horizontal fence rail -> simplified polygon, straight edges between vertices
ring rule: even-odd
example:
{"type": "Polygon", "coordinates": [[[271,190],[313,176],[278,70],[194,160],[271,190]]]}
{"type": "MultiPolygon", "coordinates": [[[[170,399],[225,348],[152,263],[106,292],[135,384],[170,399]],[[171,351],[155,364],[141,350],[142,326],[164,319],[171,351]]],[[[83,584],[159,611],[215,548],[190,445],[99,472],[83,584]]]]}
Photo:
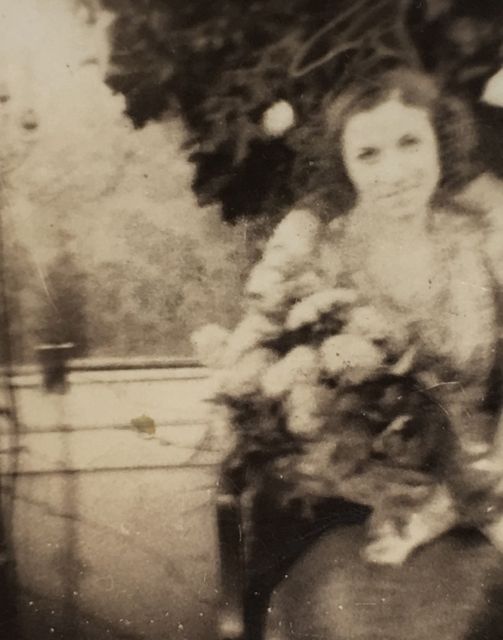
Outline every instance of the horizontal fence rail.
{"type": "MultiPolygon", "coordinates": [[[[140,371],[153,370],[196,369],[205,368],[197,359],[189,357],[129,357],[125,358],[115,357],[100,357],[67,359],[65,366],[68,372],[88,372],[127,371],[136,370],[140,371]]],[[[15,379],[30,375],[39,375],[43,368],[40,364],[29,364],[25,365],[15,365],[9,368],[0,366],[0,372],[15,379]]]]}
{"type": "Polygon", "coordinates": [[[12,422],[5,418],[0,425],[0,473],[8,473],[12,465],[10,461],[14,456],[16,472],[24,474],[61,472],[156,468],[216,464],[221,458],[221,449],[211,431],[210,409],[211,381],[206,368],[193,358],[148,357],[144,358],[92,358],[68,360],[65,364],[65,386],[55,391],[48,390],[44,384],[43,366],[19,366],[10,371],[10,383],[16,399],[17,423],[14,433],[12,422]]]}

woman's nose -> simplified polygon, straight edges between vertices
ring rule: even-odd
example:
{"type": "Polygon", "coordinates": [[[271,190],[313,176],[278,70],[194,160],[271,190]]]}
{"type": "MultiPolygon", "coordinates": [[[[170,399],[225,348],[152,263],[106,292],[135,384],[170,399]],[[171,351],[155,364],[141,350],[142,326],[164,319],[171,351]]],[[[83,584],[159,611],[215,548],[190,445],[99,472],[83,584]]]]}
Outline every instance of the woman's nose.
{"type": "Polygon", "coordinates": [[[410,167],[399,158],[396,158],[392,165],[387,172],[388,178],[387,183],[395,189],[399,189],[408,183],[410,179],[411,175],[410,167]]]}
{"type": "Polygon", "coordinates": [[[394,174],[387,172],[382,174],[375,180],[376,184],[379,184],[387,189],[387,191],[398,191],[403,188],[406,182],[405,178],[401,175],[394,174]]]}

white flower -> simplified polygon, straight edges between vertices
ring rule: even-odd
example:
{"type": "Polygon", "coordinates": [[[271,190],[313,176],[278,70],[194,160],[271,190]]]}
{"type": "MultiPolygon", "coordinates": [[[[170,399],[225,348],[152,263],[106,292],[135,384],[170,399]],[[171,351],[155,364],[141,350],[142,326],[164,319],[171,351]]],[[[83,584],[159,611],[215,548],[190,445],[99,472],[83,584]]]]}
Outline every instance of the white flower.
{"type": "Polygon", "coordinates": [[[262,348],[247,352],[230,368],[217,374],[217,392],[226,396],[234,398],[238,398],[253,394],[259,391],[261,386],[261,379],[265,371],[275,362],[277,358],[270,350],[262,348]]]}
{"type": "Polygon", "coordinates": [[[413,346],[404,352],[397,362],[390,368],[390,373],[397,375],[406,375],[414,366],[417,354],[417,348],[413,346]]]}
{"type": "Polygon", "coordinates": [[[329,375],[338,376],[344,383],[356,384],[367,379],[377,372],[383,363],[384,355],[382,351],[369,341],[360,336],[342,334],[326,339],[320,349],[322,365],[329,375]]]}
{"type": "Polygon", "coordinates": [[[306,209],[294,209],[287,214],[275,229],[272,236],[267,242],[264,256],[264,260],[277,261],[274,257],[267,257],[273,253],[277,253],[288,261],[296,261],[298,265],[306,261],[310,256],[315,247],[320,226],[320,222],[314,214],[306,209]]]}
{"type": "Polygon", "coordinates": [[[361,306],[353,309],[352,308],[346,329],[348,334],[360,335],[371,340],[378,340],[385,339],[389,333],[389,322],[371,306],[361,306]]]}
{"type": "Polygon", "coordinates": [[[317,385],[297,383],[292,388],[289,395],[285,401],[285,405],[287,417],[287,426],[289,431],[297,435],[304,436],[308,436],[316,433],[323,425],[324,419],[319,412],[319,405],[318,390],[317,385]]]}
{"type": "Polygon", "coordinates": [[[318,355],[315,349],[305,346],[298,346],[290,351],[288,354],[267,369],[262,378],[261,383],[262,388],[266,396],[270,398],[278,398],[288,393],[298,383],[307,384],[316,384],[319,373],[319,368],[318,355]]]}
{"type": "Polygon", "coordinates": [[[211,449],[215,451],[221,452],[222,456],[231,451],[235,447],[237,435],[233,423],[233,413],[229,408],[222,404],[213,404],[209,412],[210,422],[209,426],[211,442],[211,449]]]}
{"type": "Polygon", "coordinates": [[[228,339],[222,358],[223,363],[227,366],[232,366],[239,361],[242,356],[247,352],[262,346],[264,342],[277,336],[280,330],[279,327],[265,316],[257,313],[251,313],[245,316],[228,339]]]}
{"type": "Polygon", "coordinates": [[[306,325],[313,324],[319,320],[320,316],[338,308],[346,307],[355,303],[357,296],[356,292],[352,289],[340,288],[331,288],[316,292],[310,295],[299,302],[293,307],[288,315],[286,322],[286,327],[290,330],[294,330],[306,325]]]}
{"type": "Polygon", "coordinates": [[[259,264],[272,270],[276,270],[286,277],[293,275],[297,270],[309,260],[308,252],[309,248],[306,241],[302,247],[300,242],[295,246],[289,245],[285,243],[267,247],[263,257],[259,264]]]}
{"type": "Polygon", "coordinates": [[[319,275],[313,269],[309,269],[290,279],[287,284],[288,296],[290,298],[304,298],[323,288],[323,283],[319,275]]]}
{"type": "Polygon", "coordinates": [[[219,325],[215,324],[208,324],[192,333],[191,338],[191,342],[198,358],[206,366],[210,368],[215,368],[221,366],[221,358],[230,332],[219,325]]]}
{"type": "Polygon", "coordinates": [[[261,260],[252,270],[245,289],[253,309],[266,314],[274,314],[286,310],[285,306],[290,297],[302,297],[321,287],[320,279],[313,269],[314,252],[319,226],[319,222],[313,214],[306,210],[293,210],[280,223],[267,243],[261,260]]]}
{"type": "Polygon", "coordinates": [[[251,308],[258,312],[273,314],[283,309],[288,293],[284,277],[279,271],[269,267],[261,261],[252,271],[246,286],[245,291],[248,297],[251,308]]]}
{"type": "Polygon", "coordinates": [[[295,115],[292,107],[286,100],[282,100],[275,103],[265,111],[262,122],[264,130],[271,136],[280,136],[291,127],[295,124],[295,115]]]}
{"type": "Polygon", "coordinates": [[[482,95],[481,100],[486,103],[493,106],[499,107],[503,107],[503,68],[502,68],[488,80],[482,95]]]}

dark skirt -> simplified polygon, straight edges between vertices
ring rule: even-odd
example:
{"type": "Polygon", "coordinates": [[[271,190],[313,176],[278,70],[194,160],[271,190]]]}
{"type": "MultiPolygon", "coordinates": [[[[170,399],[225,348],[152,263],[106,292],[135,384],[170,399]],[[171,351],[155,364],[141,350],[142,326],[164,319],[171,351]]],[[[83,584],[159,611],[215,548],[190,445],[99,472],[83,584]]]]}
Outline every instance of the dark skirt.
{"type": "Polygon", "coordinates": [[[266,640],[298,638],[310,640],[500,640],[503,636],[503,566],[501,555],[474,531],[461,531],[452,533],[419,550],[401,567],[372,566],[361,559],[359,553],[365,539],[364,525],[352,524],[329,531],[307,549],[304,555],[291,566],[273,593],[267,623],[266,640]]]}

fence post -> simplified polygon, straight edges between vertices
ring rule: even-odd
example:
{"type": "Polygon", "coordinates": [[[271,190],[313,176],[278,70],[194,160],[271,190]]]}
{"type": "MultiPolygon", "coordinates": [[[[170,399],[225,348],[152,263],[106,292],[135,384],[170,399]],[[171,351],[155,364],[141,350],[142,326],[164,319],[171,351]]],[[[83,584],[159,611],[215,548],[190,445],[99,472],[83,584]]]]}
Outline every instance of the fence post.
{"type": "Polygon", "coordinates": [[[72,356],[75,350],[75,345],[72,343],[64,343],[60,344],[46,344],[38,346],[36,350],[42,369],[44,389],[48,392],[57,393],[65,393],[68,385],[68,371],[67,362],[72,356]]]}

